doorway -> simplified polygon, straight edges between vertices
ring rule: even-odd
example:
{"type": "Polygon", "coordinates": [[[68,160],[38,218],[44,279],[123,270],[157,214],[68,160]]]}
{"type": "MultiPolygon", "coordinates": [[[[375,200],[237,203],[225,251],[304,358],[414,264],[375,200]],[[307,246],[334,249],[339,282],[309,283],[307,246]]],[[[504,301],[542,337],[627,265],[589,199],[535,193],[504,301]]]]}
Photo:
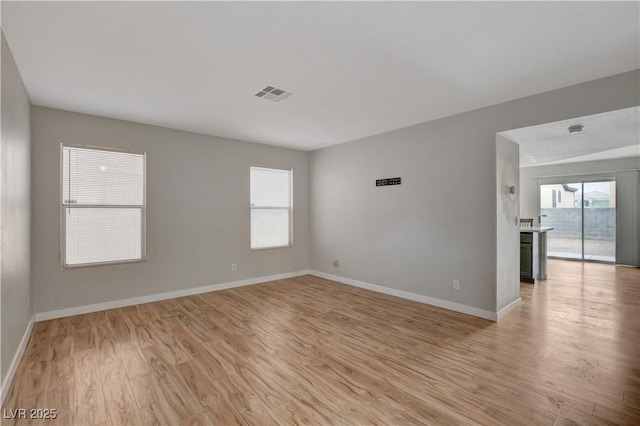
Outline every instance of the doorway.
{"type": "Polygon", "coordinates": [[[544,227],[554,227],[548,234],[548,249],[547,253],[549,257],[586,261],[615,263],[616,207],[616,185],[615,180],[600,180],[545,184],[540,184],[540,224],[544,227]]]}

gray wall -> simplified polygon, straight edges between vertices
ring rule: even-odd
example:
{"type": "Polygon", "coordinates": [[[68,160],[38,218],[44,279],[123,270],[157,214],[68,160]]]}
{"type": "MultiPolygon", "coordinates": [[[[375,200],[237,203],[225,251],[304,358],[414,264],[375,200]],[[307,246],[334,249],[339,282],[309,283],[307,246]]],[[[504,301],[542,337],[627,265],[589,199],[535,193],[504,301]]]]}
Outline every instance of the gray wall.
{"type": "Polygon", "coordinates": [[[521,217],[534,217],[537,223],[541,209],[538,188],[538,184],[570,182],[585,179],[608,179],[612,178],[616,180],[616,262],[625,265],[640,266],[640,173],[636,170],[640,168],[640,157],[629,158],[529,167],[520,168],[521,195],[520,202],[521,217]]]}
{"type": "Polygon", "coordinates": [[[33,106],[33,221],[33,283],[35,312],[43,312],[85,305],[307,269],[308,265],[308,153],[263,145],[202,135],[33,106]],[[128,149],[147,153],[147,263],[140,263],[67,270],[61,270],[59,256],[59,203],[59,151],[61,142],[128,149]],[[294,169],[294,184],[293,205],[294,211],[293,248],[250,251],[249,170],[251,164],[294,169]],[[231,272],[231,263],[237,263],[237,272],[231,272]]]}
{"type": "Polygon", "coordinates": [[[496,215],[496,132],[640,105],[640,72],[634,71],[401,129],[311,152],[311,268],[323,272],[462,304],[492,312],[497,310],[496,287],[497,220],[496,215]],[[402,176],[402,186],[375,188],[375,178],[402,176]],[[452,290],[452,279],[461,279],[461,291],[452,290]],[[340,259],[339,269],[332,266],[332,259],[340,259]]]}
{"type": "Polygon", "coordinates": [[[497,217],[496,226],[496,308],[497,312],[520,297],[520,252],[519,248],[520,240],[518,187],[519,189],[519,149],[518,145],[498,135],[496,141],[496,213],[497,217]],[[516,194],[510,195],[510,186],[516,186],[516,194]]]}
{"type": "MultiPolygon", "coordinates": [[[[616,186],[618,195],[617,200],[616,220],[617,224],[616,233],[616,263],[625,265],[636,266],[640,266],[640,171],[628,171],[616,173],[616,186]]],[[[640,157],[637,162],[637,168],[640,168],[640,157]]]]}
{"type": "Polygon", "coordinates": [[[4,35],[1,34],[1,121],[0,168],[1,172],[0,185],[0,248],[1,332],[0,383],[4,383],[11,363],[18,349],[22,338],[32,317],[30,302],[31,292],[30,261],[30,221],[31,217],[30,184],[31,164],[30,101],[4,35]]]}

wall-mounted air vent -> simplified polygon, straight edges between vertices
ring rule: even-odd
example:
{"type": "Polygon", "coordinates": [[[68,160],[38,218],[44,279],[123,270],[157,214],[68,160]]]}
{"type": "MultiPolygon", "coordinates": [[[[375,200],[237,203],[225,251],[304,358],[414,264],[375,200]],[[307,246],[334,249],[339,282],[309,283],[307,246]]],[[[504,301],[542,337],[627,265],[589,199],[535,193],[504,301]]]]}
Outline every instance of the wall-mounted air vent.
{"type": "Polygon", "coordinates": [[[270,100],[276,102],[280,102],[290,97],[293,93],[277,87],[272,86],[268,86],[259,91],[254,95],[263,99],[270,100]]]}

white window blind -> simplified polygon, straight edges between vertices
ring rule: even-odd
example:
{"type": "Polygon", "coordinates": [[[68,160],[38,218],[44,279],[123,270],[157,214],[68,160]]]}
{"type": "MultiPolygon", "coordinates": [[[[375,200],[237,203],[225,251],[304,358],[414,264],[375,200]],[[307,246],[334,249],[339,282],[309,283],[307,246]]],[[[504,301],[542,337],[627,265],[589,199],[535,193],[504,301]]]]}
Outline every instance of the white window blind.
{"type": "Polygon", "coordinates": [[[291,246],[292,242],[291,234],[292,212],[292,170],[286,170],[257,167],[250,167],[251,237],[251,249],[258,249],[291,246]]]}
{"type": "Polygon", "coordinates": [[[144,239],[145,215],[145,155],[89,148],[62,146],[62,209],[61,213],[63,266],[69,267],[143,260],[145,255],[144,239]]]}

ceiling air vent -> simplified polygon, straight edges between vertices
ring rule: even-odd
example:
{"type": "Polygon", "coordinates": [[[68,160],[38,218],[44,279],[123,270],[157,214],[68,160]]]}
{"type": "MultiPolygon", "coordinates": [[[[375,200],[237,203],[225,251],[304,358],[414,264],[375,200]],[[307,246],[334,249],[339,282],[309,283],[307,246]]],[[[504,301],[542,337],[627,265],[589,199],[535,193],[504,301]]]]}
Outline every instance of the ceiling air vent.
{"type": "Polygon", "coordinates": [[[254,95],[263,99],[270,100],[276,102],[280,102],[290,97],[293,93],[277,87],[272,86],[268,86],[259,91],[254,95]]]}

